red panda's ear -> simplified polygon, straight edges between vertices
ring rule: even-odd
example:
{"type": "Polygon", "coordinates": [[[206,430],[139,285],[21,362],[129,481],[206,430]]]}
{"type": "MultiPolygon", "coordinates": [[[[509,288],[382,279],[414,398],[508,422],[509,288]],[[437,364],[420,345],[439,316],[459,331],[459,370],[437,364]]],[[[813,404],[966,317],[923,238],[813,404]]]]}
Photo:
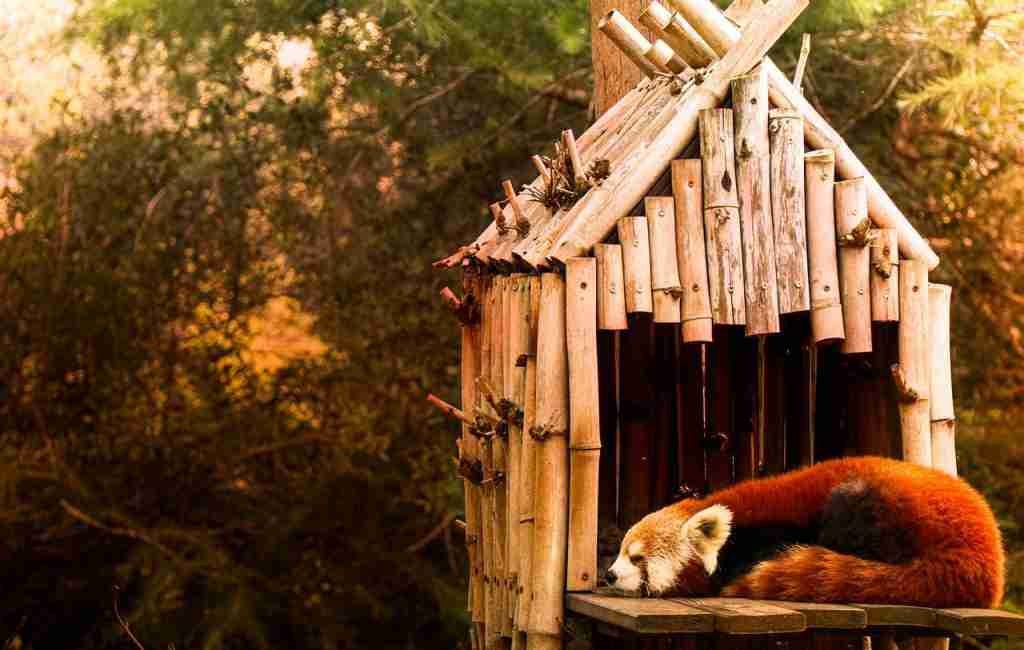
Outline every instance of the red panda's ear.
{"type": "Polygon", "coordinates": [[[727,540],[731,530],[732,512],[726,507],[722,505],[713,505],[694,514],[683,525],[684,537],[690,544],[704,565],[709,575],[714,573],[717,566],[718,553],[727,540]]]}

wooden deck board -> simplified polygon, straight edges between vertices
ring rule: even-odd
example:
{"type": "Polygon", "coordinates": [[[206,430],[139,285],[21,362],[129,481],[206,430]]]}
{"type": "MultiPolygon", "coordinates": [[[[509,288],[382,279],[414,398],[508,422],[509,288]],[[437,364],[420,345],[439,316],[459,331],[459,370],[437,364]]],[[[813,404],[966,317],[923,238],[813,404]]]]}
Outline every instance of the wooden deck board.
{"type": "Polygon", "coordinates": [[[706,610],[714,614],[716,631],[728,634],[768,634],[801,632],[807,629],[806,619],[802,613],[781,606],[761,601],[733,598],[704,598],[702,599],[669,599],[673,602],[706,610]]]}
{"type": "Polygon", "coordinates": [[[968,609],[944,609],[936,611],[936,626],[944,630],[974,636],[1024,635],[1024,616],[998,610],[976,609],[968,609]]]}
{"type": "Polygon", "coordinates": [[[936,611],[929,608],[901,605],[862,604],[852,603],[853,606],[863,609],[867,615],[867,627],[920,627],[924,628],[935,627],[936,617],[936,611]]]}
{"type": "Polygon", "coordinates": [[[628,598],[580,593],[574,593],[567,596],[566,605],[569,610],[582,615],[641,634],[707,633],[714,631],[714,615],[707,611],[669,600],[640,598],[628,598]]]}
{"type": "Polygon", "coordinates": [[[849,605],[780,601],[760,601],[799,612],[805,616],[807,629],[834,629],[838,630],[853,629],[861,629],[867,626],[867,613],[861,608],[849,605]]]}
{"type": "Polygon", "coordinates": [[[566,604],[568,610],[628,633],[643,635],[674,634],[705,634],[713,632],[732,635],[766,635],[795,633],[810,629],[818,631],[885,630],[903,629],[916,634],[962,634],[974,636],[1024,636],[1024,616],[998,610],[976,609],[937,609],[899,605],[801,603],[797,602],[765,601],[730,598],[679,598],[661,599],[626,597],[612,593],[575,593],[567,595],[566,604]]]}

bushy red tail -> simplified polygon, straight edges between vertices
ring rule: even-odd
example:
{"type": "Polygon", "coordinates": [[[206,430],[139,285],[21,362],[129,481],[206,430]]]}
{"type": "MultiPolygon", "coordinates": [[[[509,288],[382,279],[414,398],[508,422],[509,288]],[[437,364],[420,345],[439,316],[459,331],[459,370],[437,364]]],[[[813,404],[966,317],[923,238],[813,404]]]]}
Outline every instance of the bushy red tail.
{"type": "Polygon", "coordinates": [[[939,607],[995,607],[1001,601],[1003,589],[1002,571],[997,559],[986,559],[968,549],[956,549],[918,558],[905,564],[889,564],[837,553],[820,546],[796,546],[777,557],[759,563],[748,573],[723,588],[723,596],[795,601],[884,603],[939,607]]]}

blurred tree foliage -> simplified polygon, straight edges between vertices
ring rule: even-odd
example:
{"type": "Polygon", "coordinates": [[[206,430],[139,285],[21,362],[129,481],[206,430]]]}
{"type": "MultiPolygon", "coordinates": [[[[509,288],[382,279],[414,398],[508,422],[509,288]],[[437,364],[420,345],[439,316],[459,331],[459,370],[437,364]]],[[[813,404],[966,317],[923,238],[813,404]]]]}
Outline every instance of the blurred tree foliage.
{"type": "MultiPolygon", "coordinates": [[[[67,38],[105,53],[112,76],[100,116],[70,114],[14,164],[0,251],[0,519],[7,558],[0,622],[28,647],[121,647],[127,643],[112,604],[147,647],[453,647],[464,638],[464,561],[459,534],[442,524],[462,507],[452,468],[454,427],[423,405],[426,389],[457,401],[456,326],[435,297],[445,278],[428,266],[482,229],[500,179],[529,180],[529,158],[567,126],[585,127],[589,94],[587,2],[415,0],[102,0],[84,4],[67,38]]],[[[794,63],[800,30],[817,35],[805,87],[809,97],[846,135],[915,221],[946,253],[937,277],[954,284],[957,383],[966,474],[993,495],[1017,559],[1024,546],[1018,501],[1021,479],[1006,462],[1022,378],[1020,232],[1021,24],[1009,3],[833,0],[817,4],[777,49],[779,61],[794,63]]]]}

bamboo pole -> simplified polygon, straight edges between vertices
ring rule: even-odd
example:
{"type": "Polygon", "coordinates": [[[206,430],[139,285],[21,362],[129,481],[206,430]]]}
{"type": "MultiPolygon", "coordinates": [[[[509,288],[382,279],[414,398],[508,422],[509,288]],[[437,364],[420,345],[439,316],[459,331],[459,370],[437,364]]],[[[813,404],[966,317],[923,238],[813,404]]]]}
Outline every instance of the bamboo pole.
{"type": "Polygon", "coordinates": [[[598,284],[597,306],[598,310],[597,318],[598,328],[604,330],[623,330],[628,328],[625,298],[625,282],[623,272],[623,259],[622,246],[615,244],[598,244],[594,246],[595,257],[597,262],[598,284]]]}
{"type": "Polygon", "coordinates": [[[673,74],[679,74],[686,71],[688,67],[685,61],[677,55],[667,42],[659,38],[652,44],[650,49],[645,54],[645,58],[659,68],[659,70],[673,74]]]}
{"type": "Polygon", "coordinates": [[[658,323],[679,323],[681,318],[680,285],[676,245],[675,207],[673,197],[649,197],[645,199],[645,210],[649,239],[654,321],[658,323]]]}
{"type": "Polygon", "coordinates": [[[674,160],[671,166],[673,193],[676,211],[677,258],[679,265],[680,282],[683,289],[681,304],[681,334],[683,342],[712,342],[712,320],[703,214],[702,182],[702,163],[700,159],[674,160]]]}
{"type": "Polygon", "coordinates": [[[539,639],[534,643],[533,635],[560,638],[564,620],[563,593],[566,581],[566,557],[568,510],[568,419],[569,411],[565,300],[566,292],[564,279],[556,273],[542,274],[537,353],[537,422],[531,434],[536,438],[536,483],[532,579],[533,600],[529,623],[529,648],[552,644],[549,640],[539,639]]]}
{"type": "MultiPolygon", "coordinates": [[[[768,76],[770,97],[776,107],[797,111],[804,118],[805,140],[810,146],[819,149],[831,149],[835,151],[836,171],[844,179],[865,178],[869,210],[872,220],[878,227],[893,228],[899,232],[899,251],[907,258],[925,260],[930,270],[939,264],[939,259],[927,242],[914,228],[866,167],[842,138],[793,85],[770,59],[765,59],[764,63],[768,76]]],[[[671,0],[671,4],[723,59],[737,44],[746,40],[745,31],[758,25],[760,20],[753,15],[743,34],[710,0],[671,0]]],[[[763,14],[763,6],[757,13],[763,14]]]]}
{"type": "Polygon", "coordinates": [[[811,325],[813,342],[818,343],[829,340],[842,340],[845,336],[842,311],[836,243],[836,214],[834,204],[834,180],[835,174],[834,153],[830,150],[821,150],[807,153],[804,158],[805,168],[807,226],[809,271],[811,287],[811,325]]]}
{"type": "Polygon", "coordinates": [[[872,320],[876,322],[894,322],[899,320],[899,297],[897,232],[893,229],[879,229],[870,243],[871,257],[871,302],[872,320]]]}
{"type": "Polygon", "coordinates": [[[733,111],[729,109],[708,109],[700,112],[699,123],[703,169],[703,202],[710,296],[713,320],[717,324],[742,325],[746,321],[742,242],[738,198],[736,189],[733,135],[733,111]]]}
{"type": "Polygon", "coordinates": [[[522,475],[522,454],[524,433],[522,417],[525,393],[526,369],[524,356],[529,353],[529,277],[523,274],[512,275],[510,284],[511,302],[509,325],[510,354],[506,365],[506,377],[512,377],[506,383],[512,411],[508,420],[509,438],[509,470],[508,483],[509,489],[508,512],[508,548],[510,612],[514,623],[518,601],[518,590],[520,583],[520,522],[522,486],[524,482],[522,475]]]}
{"type": "MultiPolygon", "coordinates": [[[[508,541],[507,518],[507,488],[508,456],[507,429],[499,431],[492,439],[493,484],[494,504],[492,512],[494,537],[493,553],[495,570],[493,578],[497,611],[496,620],[498,634],[506,637],[508,604],[507,589],[508,566],[506,562],[508,541]]],[[[503,391],[507,349],[506,292],[508,276],[496,276],[494,282],[493,298],[494,306],[494,317],[492,321],[492,350],[490,384],[496,390],[503,391]]]]}
{"type": "Polygon", "coordinates": [[[779,288],[777,281],[775,235],[773,231],[771,204],[771,174],[769,142],[769,116],[767,79],[762,66],[758,65],[749,74],[731,80],[732,89],[736,155],[736,179],[743,247],[746,312],[746,333],[751,336],[779,333],[779,288]]]}
{"type": "Polygon", "coordinates": [[[520,527],[520,555],[519,562],[520,584],[518,589],[517,628],[522,634],[528,630],[532,599],[532,574],[536,472],[536,454],[535,441],[529,433],[536,424],[537,392],[537,360],[536,356],[537,334],[540,306],[541,280],[540,276],[530,276],[528,289],[529,301],[528,319],[529,331],[529,350],[526,359],[523,429],[524,433],[521,464],[521,485],[519,523],[520,527]]]}
{"type": "Polygon", "coordinates": [[[618,232],[622,247],[623,267],[625,286],[625,304],[628,313],[644,312],[649,313],[653,311],[653,299],[651,289],[651,271],[648,229],[646,219],[642,217],[625,217],[619,220],[618,232]]]}
{"type": "Polygon", "coordinates": [[[932,466],[932,445],[930,429],[930,393],[929,348],[928,267],[923,261],[911,260],[901,260],[899,279],[900,283],[899,364],[897,370],[902,396],[900,411],[904,459],[926,466],[932,466]]]}
{"type": "Polygon", "coordinates": [[[626,17],[614,9],[598,22],[598,28],[615,43],[624,54],[648,77],[653,77],[661,71],[645,57],[645,53],[651,48],[651,44],[630,22],[626,17]]]}
{"type": "Polygon", "coordinates": [[[771,190],[776,252],[778,256],[779,292],[779,309],[783,314],[810,310],[810,300],[806,231],[804,165],[804,143],[802,119],[797,112],[774,110],[770,114],[769,122],[771,157],[771,190]]]}
{"type": "Polygon", "coordinates": [[[568,534],[568,555],[566,587],[567,591],[589,591],[597,586],[598,497],[601,444],[600,434],[597,344],[597,261],[592,258],[573,258],[568,261],[566,268],[566,333],[568,351],[570,476],[568,534]]]}
{"type": "MultiPolygon", "coordinates": [[[[845,337],[839,349],[845,354],[863,353],[872,351],[870,292],[870,254],[866,242],[860,244],[853,242],[839,248],[839,267],[845,337]]],[[[863,179],[835,182],[835,210],[836,228],[841,238],[866,225],[867,216],[866,187],[863,179]]]]}
{"type": "Polygon", "coordinates": [[[929,406],[930,410],[933,466],[955,476],[957,472],[955,446],[955,413],[953,399],[951,371],[950,328],[951,287],[943,284],[930,284],[928,291],[930,370],[929,406]]]}
{"type": "Polygon", "coordinates": [[[665,123],[640,144],[629,164],[613,166],[611,174],[597,191],[591,191],[569,211],[565,218],[566,227],[552,246],[542,252],[545,257],[560,261],[583,254],[607,236],[620,218],[628,213],[668,168],[672,159],[682,153],[696,135],[698,115],[701,110],[718,106],[727,94],[729,79],[750,69],[764,54],[807,5],[809,0],[771,0],[755,12],[741,42],[727,53],[718,64],[711,68],[700,84],[693,83],[672,99],[665,123]]]}
{"type": "MultiPolygon", "coordinates": [[[[481,527],[482,537],[480,546],[483,557],[484,575],[483,580],[485,593],[483,643],[486,648],[495,647],[500,637],[499,609],[496,597],[498,593],[495,576],[495,555],[496,549],[494,525],[495,490],[494,483],[493,436],[489,436],[479,441],[483,476],[483,482],[481,488],[481,527]]],[[[479,379],[490,379],[493,353],[492,347],[495,312],[495,299],[494,278],[490,276],[484,278],[481,296],[481,355],[479,373],[479,379]]],[[[485,399],[482,393],[476,390],[476,409],[485,409],[485,399]]]]}
{"type": "MultiPolygon", "coordinates": [[[[483,557],[481,551],[481,515],[482,509],[480,487],[469,480],[464,479],[464,492],[467,530],[466,537],[470,568],[470,601],[471,620],[476,628],[484,623],[485,596],[483,578],[483,557]]],[[[460,367],[461,401],[466,408],[472,409],[476,401],[476,377],[479,376],[481,359],[481,335],[479,323],[462,325],[461,331],[461,362],[460,367]]],[[[473,421],[468,417],[463,420],[461,452],[469,463],[480,463],[480,449],[472,429],[473,421]]],[[[478,299],[481,294],[479,279],[466,273],[464,277],[464,291],[466,296],[473,295],[478,299]]]]}
{"type": "Polygon", "coordinates": [[[663,4],[655,0],[639,15],[640,22],[664,39],[687,65],[694,68],[700,68],[708,65],[717,58],[715,52],[685,20],[677,13],[671,11],[663,4]]]}

